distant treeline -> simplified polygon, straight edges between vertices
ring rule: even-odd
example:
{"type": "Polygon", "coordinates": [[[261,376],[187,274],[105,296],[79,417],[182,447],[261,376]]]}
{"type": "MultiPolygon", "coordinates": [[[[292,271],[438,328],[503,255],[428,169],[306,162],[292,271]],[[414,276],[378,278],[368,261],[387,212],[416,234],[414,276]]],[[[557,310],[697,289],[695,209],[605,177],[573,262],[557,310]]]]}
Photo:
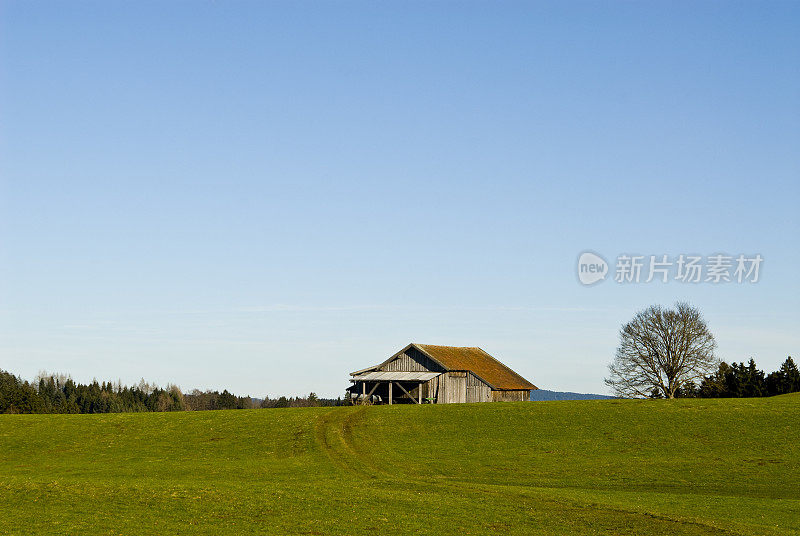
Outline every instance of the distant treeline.
{"type": "MultiPolygon", "coordinates": [[[[695,382],[689,382],[677,390],[674,396],[685,398],[738,398],[761,397],[800,392],[800,372],[791,357],[788,357],[778,370],[765,375],[763,370],[758,369],[754,360],[750,359],[748,363],[737,363],[729,364],[722,362],[715,373],[705,377],[698,386],[695,382]]],[[[654,391],[653,398],[660,398],[659,394],[654,391]]]]}
{"type": "Polygon", "coordinates": [[[237,396],[227,392],[193,390],[186,395],[174,384],[163,388],[149,384],[143,380],[136,386],[124,386],[119,383],[94,381],[89,384],[79,384],[64,374],[52,375],[40,374],[37,382],[28,382],[0,369],[0,413],[107,413],[185,411],[292,407],[333,406],[342,404],[341,399],[320,399],[312,392],[306,397],[281,397],[277,399],[254,399],[248,396],[237,396]]]}

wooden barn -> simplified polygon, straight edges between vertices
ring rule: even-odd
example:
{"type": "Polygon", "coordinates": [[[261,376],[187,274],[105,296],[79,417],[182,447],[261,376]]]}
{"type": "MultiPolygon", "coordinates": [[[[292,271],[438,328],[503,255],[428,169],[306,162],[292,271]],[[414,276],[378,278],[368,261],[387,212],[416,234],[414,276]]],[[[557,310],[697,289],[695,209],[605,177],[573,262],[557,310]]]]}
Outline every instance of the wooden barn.
{"type": "Polygon", "coordinates": [[[381,364],[351,373],[351,385],[348,389],[353,400],[357,402],[369,401],[383,403],[453,403],[507,401],[528,401],[530,396],[530,391],[538,388],[480,348],[427,345],[411,343],[381,364]]]}

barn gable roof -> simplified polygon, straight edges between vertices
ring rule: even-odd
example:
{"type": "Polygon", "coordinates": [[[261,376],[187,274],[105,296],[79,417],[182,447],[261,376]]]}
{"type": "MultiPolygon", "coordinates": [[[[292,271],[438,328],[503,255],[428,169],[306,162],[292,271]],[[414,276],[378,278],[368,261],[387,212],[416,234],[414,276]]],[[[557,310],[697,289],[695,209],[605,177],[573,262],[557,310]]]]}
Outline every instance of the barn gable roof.
{"type": "Polygon", "coordinates": [[[537,387],[480,348],[476,347],[463,347],[445,346],[411,343],[382,363],[375,366],[351,373],[351,375],[358,375],[381,368],[412,347],[426,355],[447,370],[456,371],[470,371],[495,390],[529,390],[538,389],[537,387]]]}
{"type": "Polygon", "coordinates": [[[417,348],[450,370],[465,370],[473,373],[495,389],[503,390],[524,389],[528,390],[537,389],[537,387],[480,348],[476,347],[461,347],[415,344],[417,348]]]}

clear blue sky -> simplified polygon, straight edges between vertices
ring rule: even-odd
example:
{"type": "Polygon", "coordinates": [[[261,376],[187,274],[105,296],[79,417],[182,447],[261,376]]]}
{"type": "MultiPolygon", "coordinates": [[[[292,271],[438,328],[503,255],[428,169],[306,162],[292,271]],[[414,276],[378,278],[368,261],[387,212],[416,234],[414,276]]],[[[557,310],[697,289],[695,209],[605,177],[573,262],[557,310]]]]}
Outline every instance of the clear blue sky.
{"type": "Polygon", "coordinates": [[[30,379],[40,370],[69,372],[77,379],[147,380],[254,395],[304,394],[341,395],[350,371],[381,361],[410,341],[483,347],[543,388],[600,393],[621,324],[643,306],[685,299],[702,308],[718,340],[721,359],[755,359],[769,371],[800,348],[800,4],[761,2],[512,3],[412,2],[2,2],[0,6],[0,367],[30,379]],[[612,259],[623,251],[650,254],[760,254],[765,258],[758,284],[577,284],[576,256],[588,248],[612,259]]]}

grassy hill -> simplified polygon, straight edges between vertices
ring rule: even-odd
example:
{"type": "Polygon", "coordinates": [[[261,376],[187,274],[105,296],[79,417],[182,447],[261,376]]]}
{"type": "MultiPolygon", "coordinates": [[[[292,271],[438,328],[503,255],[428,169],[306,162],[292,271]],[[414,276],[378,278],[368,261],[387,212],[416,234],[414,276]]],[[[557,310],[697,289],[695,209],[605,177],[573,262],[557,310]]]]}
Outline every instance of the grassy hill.
{"type": "Polygon", "coordinates": [[[98,415],[0,415],[0,534],[341,534],[483,534],[568,535],[578,534],[685,535],[712,534],[773,535],[800,533],[800,396],[757,399],[646,401],[614,400],[433,406],[399,406],[98,415]]]}

